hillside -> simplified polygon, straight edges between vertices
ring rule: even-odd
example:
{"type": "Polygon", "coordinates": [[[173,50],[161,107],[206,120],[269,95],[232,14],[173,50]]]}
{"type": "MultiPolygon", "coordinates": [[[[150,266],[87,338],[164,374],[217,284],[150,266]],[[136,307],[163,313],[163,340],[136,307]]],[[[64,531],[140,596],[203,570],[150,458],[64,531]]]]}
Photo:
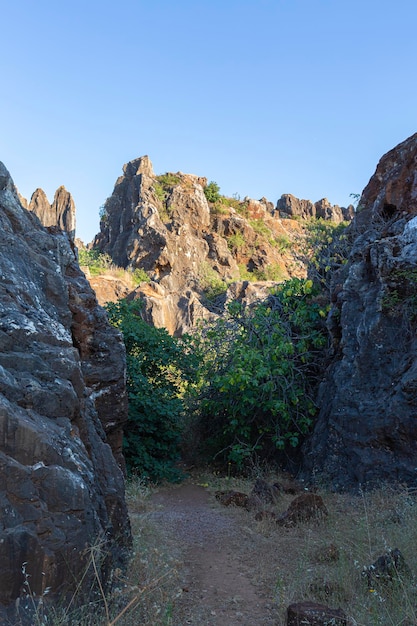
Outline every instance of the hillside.
{"type": "MultiPolygon", "coordinates": [[[[264,198],[259,200],[222,197],[215,182],[208,183],[205,178],[179,172],[155,175],[149,157],[145,156],[128,163],[123,168],[123,175],[117,179],[112,195],[107,199],[102,211],[99,234],[95,238],[91,247],[110,258],[115,265],[133,272],[143,271],[148,284],[140,286],[132,296],[141,298],[145,302],[144,315],[154,325],[167,328],[173,335],[179,335],[193,327],[198,319],[209,317],[212,312],[221,312],[225,302],[237,297],[248,300],[265,297],[267,283],[281,282],[289,277],[305,275],[306,268],[301,259],[300,250],[307,223],[320,219],[336,225],[353,217],[353,206],[343,209],[332,205],[325,199],[314,204],[310,201],[300,200],[290,195],[282,196],[276,206],[264,198]]],[[[100,281],[95,279],[94,285],[100,296],[100,281]]],[[[108,280],[103,280],[108,292],[108,280]]]]}

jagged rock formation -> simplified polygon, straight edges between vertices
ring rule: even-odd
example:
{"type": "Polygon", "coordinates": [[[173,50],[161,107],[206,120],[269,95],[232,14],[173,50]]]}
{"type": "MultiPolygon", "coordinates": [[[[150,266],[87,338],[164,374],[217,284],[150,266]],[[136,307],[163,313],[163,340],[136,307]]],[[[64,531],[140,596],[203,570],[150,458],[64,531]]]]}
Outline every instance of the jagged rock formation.
{"type": "MultiPolygon", "coordinates": [[[[32,603],[24,586],[23,563],[30,582],[30,590],[38,599],[48,587],[44,602],[62,600],[82,581],[79,594],[90,588],[94,575],[92,567],[83,579],[88,561],[88,546],[101,544],[102,559],[96,559],[104,585],[109,579],[112,569],[123,564],[130,541],[130,530],[124,498],[123,459],[121,454],[122,428],[127,416],[127,404],[125,387],[125,351],[120,335],[109,324],[76,260],[76,255],[67,234],[43,227],[34,213],[22,207],[8,170],[0,163],[0,226],[2,234],[0,257],[0,457],[2,481],[0,493],[0,622],[8,616],[12,623],[18,623],[27,603],[32,603]]],[[[56,205],[60,205],[60,193],[56,205]]]]}
{"type": "Polygon", "coordinates": [[[285,194],[278,200],[276,209],[282,217],[289,216],[293,217],[297,216],[303,219],[318,218],[329,220],[338,223],[345,221],[350,221],[354,216],[355,211],[353,205],[350,205],[346,208],[333,205],[325,198],[322,199],[315,203],[309,200],[299,199],[290,194],[285,194]]]}
{"type": "Polygon", "coordinates": [[[335,278],[332,290],[333,307],[329,320],[329,328],[334,342],[335,358],[320,389],[320,413],[317,425],[306,449],[305,468],[309,474],[316,473],[324,475],[336,489],[350,489],[395,480],[417,486],[417,334],[417,133],[384,155],[361,197],[358,214],[349,228],[353,244],[348,263],[335,278]]]}
{"type": "Polygon", "coordinates": [[[74,201],[70,193],[66,190],[63,185],[56,190],[52,204],[50,204],[44,191],[38,187],[33,194],[28,205],[26,201],[22,202],[24,207],[35,213],[45,227],[57,227],[62,231],[67,233],[71,240],[75,239],[76,219],[75,206],[74,201]]]}
{"type": "MultiPolygon", "coordinates": [[[[208,179],[180,172],[155,176],[149,157],[144,156],[123,166],[123,174],[116,182],[113,193],[106,202],[99,232],[92,244],[102,252],[109,254],[116,265],[131,269],[140,268],[145,270],[151,278],[151,283],[137,290],[136,295],[145,302],[144,315],[153,324],[164,327],[174,334],[181,334],[194,326],[197,320],[210,316],[212,310],[204,294],[221,281],[229,283],[240,281],[239,291],[248,285],[247,281],[241,282],[242,270],[261,281],[270,280],[281,281],[292,275],[301,275],[305,269],[297,265],[291,252],[291,240],[302,229],[296,220],[287,219],[292,216],[283,203],[280,210],[264,198],[257,200],[246,198],[242,201],[223,197],[217,202],[208,202],[204,193],[208,179]]],[[[343,211],[324,200],[311,206],[309,216],[314,215],[337,221],[343,220],[343,211]]],[[[229,297],[225,296],[216,303],[221,306],[229,297]]]]}

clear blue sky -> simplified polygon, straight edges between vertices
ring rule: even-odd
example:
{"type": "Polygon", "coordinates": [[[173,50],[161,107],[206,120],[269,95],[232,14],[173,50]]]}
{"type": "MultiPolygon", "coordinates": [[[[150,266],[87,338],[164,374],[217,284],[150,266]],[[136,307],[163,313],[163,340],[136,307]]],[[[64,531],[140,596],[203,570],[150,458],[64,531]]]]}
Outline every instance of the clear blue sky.
{"type": "Polygon", "coordinates": [[[99,208],[110,194],[124,163],[146,153],[151,158],[156,174],[178,170],[203,176],[218,183],[223,194],[266,198],[274,202],[285,192],[315,201],[323,197],[343,206],[350,202],[349,194],[362,192],[382,155],[417,130],[417,1],[411,0],[157,0],[95,1],[17,0],[2,7],[0,49],[2,61],[0,111],[0,158],[9,170],[20,192],[29,199],[36,187],[43,187],[51,202],[56,188],[62,184],[72,193],[77,207],[77,235],[88,243],[99,230],[99,208]]]}

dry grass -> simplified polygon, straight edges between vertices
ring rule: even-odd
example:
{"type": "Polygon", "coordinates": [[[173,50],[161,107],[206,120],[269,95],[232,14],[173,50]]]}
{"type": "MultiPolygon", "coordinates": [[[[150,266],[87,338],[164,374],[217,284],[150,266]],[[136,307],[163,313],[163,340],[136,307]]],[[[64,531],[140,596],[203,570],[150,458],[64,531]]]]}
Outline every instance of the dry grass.
{"type": "MultiPolygon", "coordinates": [[[[330,513],[325,522],[301,524],[294,528],[282,528],[270,521],[257,522],[253,514],[243,509],[222,507],[213,499],[213,507],[218,507],[219,515],[231,516],[236,530],[232,543],[244,571],[260,594],[269,599],[278,626],[284,626],[286,611],[289,604],[307,599],[342,608],[349,617],[351,626],[417,626],[417,505],[416,494],[405,488],[387,488],[356,496],[320,492],[330,513]],[[390,548],[400,548],[411,574],[399,574],[395,581],[377,584],[369,588],[361,572],[390,548]]],[[[46,622],[42,606],[32,624],[96,626],[172,626],[185,623],[179,613],[182,574],[184,566],[184,552],[176,537],[158,528],[151,517],[156,505],[150,501],[151,489],[136,479],[128,484],[127,495],[134,538],[134,548],[127,576],[117,580],[113,594],[105,598],[99,593],[95,604],[84,608],[81,612],[70,609],[53,615],[49,612],[46,622]]],[[[232,489],[249,493],[254,482],[208,473],[193,477],[193,481],[208,488],[213,494],[216,489],[232,489]]],[[[285,511],[294,496],[283,493],[275,507],[276,512],[285,511]]],[[[193,625],[204,623],[194,619],[193,625]]],[[[276,478],[268,476],[270,483],[276,478]]],[[[94,567],[94,557],[90,565],[94,567]]]]}
{"type": "MultiPolygon", "coordinates": [[[[417,626],[417,499],[415,493],[403,487],[387,487],[370,493],[363,493],[357,496],[320,492],[330,513],[325,522],[301,524],[295,528],[280,528],[272,521],[256,522],[251,514],[243,510],[235,510],[236,520],[246,531],[247,541],[241,545],[244,562],[248,563],[254,584],[274,599],[279,624],[284,624],[287,607],[292,603],[308,599],[344,609],[352,626],[417,626]],[[379,556],[396,547],[400,550],[410,571],[409,576],[400,571],[394,582],[376,582],[370,589],[362,573],[364,567],[372,565],[379,556]]],[[[206,475],[200,479],[212,489],[232,489],[249,493],[251,484],[241,479],[213,477],[206,475]]],[[[283,494],[274,511],[285,511],[294,496],[283,494]]]]}

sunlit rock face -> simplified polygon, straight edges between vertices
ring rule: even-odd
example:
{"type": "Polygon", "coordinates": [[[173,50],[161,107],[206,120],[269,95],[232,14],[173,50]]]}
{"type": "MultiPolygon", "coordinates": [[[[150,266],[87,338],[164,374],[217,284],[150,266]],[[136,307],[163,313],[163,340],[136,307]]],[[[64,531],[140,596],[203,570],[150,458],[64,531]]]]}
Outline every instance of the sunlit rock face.
{"type": "MultiPolygon", "coordinates": [[[[288,277],[294,264],[291,256],[274,243],[273,237],[281,236],[284,240],[290,230],[299,228],[297,221],[279,217],[274,204],[263,198],[257,201],[249,198],[220,207],[208,202],[205,193],[207,178],[179,172],[156,176],[149,157],[143,156],[124,165],[122,175],[117,180],[112,193],[105,203],[99,232],[92,245],[110,256],[115,264],[133,271],[138,268],[147,272],[151,282],[139,286],[130,296],[143,300],[143,315],[152,325],[165,327],[171,334],[180,335],[193,329],[198,320],[205,319],[222,310],[228,296],[218,299],[214,307],[207,304],[204,289],[219,281],[248,283],[240,280],[240,266],[260,275],[272,267],[281,267],[283,278],[288,277]]],[[[94,277],[94,285],[100,294],[109,293],[108,284],[94,277]]]]}
{"type": "Polygon", "coordinates": [[[293,217],[298,217],[304,219],[309,219],[313,218],[329,220],[333,222],[339,223],[343,221],[350,221],[354,215],[354,208],[352,204],[347,207],[341,207],[337,205],[333,205],[325,198],[314,203],[310,200],[299,199],[290,194],[283,194],[277,203],[276,211],[279,213],[293,217]]]}
{"type": "Polygon", "coordinates": [[[99,566],[101,579],[106,586],[113,569],[124,564],[130,543],[130,531],[124,496],[123,458],[121,453],[122,429],[127,416],[127,403],[125,387],[125,351],[120,335],[110,325],[83,273],[79,269],[70,236],[56,227],[45,229],[34,213],[23,208],[12,180],[4,165],[0,163],[0,461],[2,481],[0,488],[0,611],[17,621],[16,610],[25,611],[25,575],[29,576],[31,592],[38,597],[48,588],[46,599],[52,602],[73,593],[81,580],[84,592],[91,584],[94,575],[91,569],[83,580],[89,556],[89,546],[101,544],[106,557],[99,566]]]}
{"type": "Polygon", "coordinates": [[[334,360],[321,387],[319,420],[306,450],[305,467],[308,473],[320,475],[336,488],[349,489],[396,481],[417,486],[417,199],[417,133],[382,157],[361,198],[356,217],[349,229],[353,245],[348,263],[334,279],[329,327],[335,351],[334,360]]]}
{"type": "MultiPolygon", "coordinates": [[[[76,211],[74,201],[70,193],[66,190],[64,186],[60,186],[55,193],[53,202],[50,205],[44,191],[39,188],[35,190],[27,207],[31,211],[37,216],[45,227],[58,227],[61,231],[66,232],[70,239],[73,241],[75,237],[76,219],[76,211]]],[[[27,203],[24,202],[25,208],[27,203]]]]}

